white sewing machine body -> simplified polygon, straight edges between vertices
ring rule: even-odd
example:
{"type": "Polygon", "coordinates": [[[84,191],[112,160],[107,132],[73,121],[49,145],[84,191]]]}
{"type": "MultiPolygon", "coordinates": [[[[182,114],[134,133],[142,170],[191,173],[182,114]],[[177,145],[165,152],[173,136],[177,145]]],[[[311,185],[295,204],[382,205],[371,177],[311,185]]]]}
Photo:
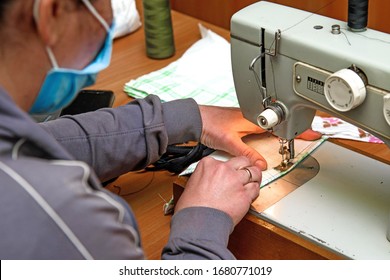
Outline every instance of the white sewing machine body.
{"type": "MultiPolygon", "coordinates": [[[[283,139],[291,140],[309,128],[317,110],[322,111],[351,123],[382,139],[390,148],[390,34],[368,29],[363,32],[353,32],[348,30],[347,23],[337,20],[265,1],[261,1],[247,7],[233,15],[231,22],[231,47],[233,76],[240,107],[245,118],[263,127],[269,124],[269,128],[276,135],[283,139]],[[348,69],[358,74],[351,80],[347,77],[338,75],[341,69],[348,69]],[[356,87],[354,79],[357,75],[363,82],[364,94],[360,94],[361,84],[356,87]],[[270,115],[263,113],[271,106],[277,112],[270,115]]],[[[373,258],[390,259],[390,165],[378,162],[370,165],[377,169],[372,174],[375,178],[364,172],[371,173],[360,155],[346,154],[343,163],[333,162],[332,157],[327,157],[326,153],[338,153],[338,148],[327,147],[327,151],[317,153],[322,173],[259,215],[306,237],[350,258],[373,258]],[[341,183],[336,187],[328,185],[333,183],[325,178],[335,176],[328,172],[337,172],[341,183]],[[363,177],[362,186],[356,186],[357,194],[347,193],[354,190],[359,175],[363,177]],[[362,210],[372,209],[372,215],[361,215],[357,218],[350,213],[360,214],[362,210]],[[328,225],[329,215],[337,218],[337,224],[328,225]],[[342,165],[347,163],[349,157],[356,161],[345,167],[345,179],[342,165]],[[365,195],[376,191],[362,208],[365,195]],[[371,228],[372,232],[366,231],[356,232],[360,224],[362,228],[371,228]],[[373,208],[376,199],[379,195],[383,200],[373,208]],[[360,243],[355,251],[355,241],[360,243]],[[367,186],[368,182],[374,182],[374,185],[367,186]],[[350,219],[354,220],[348,229],[350,219]],[[371,242],[370,238],[376,238],[375,242],[371,242]],[[328,199],[337,196],[341,199],[328,199]],[[353,165],[360,164],[360,169],[353,165]],[[318,233],[325,233],[321,238],[318,233]],[[340,190],[344,184],[344,191],[340,190]]]]}
{"type": "MultiPolygon", "coordinates": [[[[320,110],[341,118],[379,137],[390,147],[390,35],[385,33],[367,29],[363,32],[352,32],[348,30],[347,23],[322,16],[272,3],[262,1],[247,7],[233,15],[231,22],[231,39],[232,61],[234,80],[239,103],[245,117],[254,123],[258,123],[258,118],[264,109],[261,92],[254,76],[254,72],[250,70],[250,65],[261,53],[261,45],[265,48],[264,60],[266,69],[262,69],[260,59],[255,65],[255,71],[259,74],[264,70],[267,94],[275,101],[281,104],[286,113],[285,120],[272,127],[273,133],[284,139],[292,139],[310,127],[316,110],[320,110]],[[326,99],[324,86],[327,78],[338,71],[350,67],[354,65],[363,71],[367,78],[366,95],[362,103],[355,108],[344,112],[334,109],[326,99]],[[331,33],[333,25],[339,25],[341,33],[336,34],[331,33]],[[280,35],[279,41],[275,38],[280,35]],[[264,33],[262,42],[262,29],[264,33]]],[[[345,102],[351,102],[348,91],[345,102]]]]}

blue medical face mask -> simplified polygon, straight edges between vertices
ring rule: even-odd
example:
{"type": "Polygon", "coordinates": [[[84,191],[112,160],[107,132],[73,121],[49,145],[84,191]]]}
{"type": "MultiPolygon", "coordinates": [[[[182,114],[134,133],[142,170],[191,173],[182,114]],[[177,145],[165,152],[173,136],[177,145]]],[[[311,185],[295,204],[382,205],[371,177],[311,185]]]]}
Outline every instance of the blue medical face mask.
{"type": "MultiPolygon", "coordinates": [[[[114,27],[114,23],[110,27],[98,13],[88,0],[83,0],[83,2],[91,13],[92,13],[108,32],[103,46],[93,61],[82,70],[68,69],[59,67],[53,54],[50,48],[47,47],[47,52],[53,67],[47,74],[39,93],[32,107],[29,112],[29,114],[49,114],[57,111],[65,107],[73,101],[79,91],[83,88],[91,85],[95,83],[97,74],[108,66],[111,58],[114,27]]],[[[40,0],[36,0],[35,3],[34,14],[36,21],[38,20],[37,11],[40,0]]]]}

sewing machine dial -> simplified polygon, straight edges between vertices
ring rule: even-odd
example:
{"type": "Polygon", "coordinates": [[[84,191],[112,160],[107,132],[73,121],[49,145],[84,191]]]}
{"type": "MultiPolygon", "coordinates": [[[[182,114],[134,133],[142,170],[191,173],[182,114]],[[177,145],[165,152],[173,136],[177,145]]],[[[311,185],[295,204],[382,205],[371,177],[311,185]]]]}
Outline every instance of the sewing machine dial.
{"type": "Polygon", "coordinates": [[[331,75],[326,79],[324,87],[325,91],[325,96],[328,102],[332,107],[338,111],[345,112],[349,111],[358,106],[365,100],[366,94],[366,89],[365,84],[361,77],[354,71],[350,69],[343,69],[336,72],[331,75]]]}
{"type": "Polygon", "coordinates": [[[383,111],[385,119],[390,127],[390,94],[387,94],[384,98],[384,107],[383,111]]]}

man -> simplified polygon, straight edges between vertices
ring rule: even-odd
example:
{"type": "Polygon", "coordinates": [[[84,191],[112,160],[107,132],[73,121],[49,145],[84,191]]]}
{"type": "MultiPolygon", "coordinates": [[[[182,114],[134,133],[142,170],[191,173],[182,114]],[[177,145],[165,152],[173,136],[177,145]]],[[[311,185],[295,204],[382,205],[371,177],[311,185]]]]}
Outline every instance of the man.
{"type": "Polygon", "coordinates": [[[136,222],[129,206],[118,197],[102,188],[100,182],[133,170],[141,169],[157,160],[165,152],[167,145],[195,140],[213,148],[224,150],[238,156],[225,163],[210,159],[202,160],[189,182],[176,208],[172,219],[170,239],[162,254],[163,259],[229,259],[234,257],[227,248],[229,234],[246,213],[251,203],[258,195],[262,169],[266,168],[266,162],[258,153],[243,143],[240,138],[248,133],[261,133],[260,129],[243,119],[241,113],[237,110],[197,105],[193,100],[179,100],[162,104],[156,95],[113,109],[104,109],[76,116],[69,116],[41,124],[34,123],[28,114],[49,113],[60,109],[70,103],[81,88],[93,83],[96,74],[108,65],[111,53],[113,22],[110,0],[0,0],[0,215],[0,259],[144,259],[136,222]]]}

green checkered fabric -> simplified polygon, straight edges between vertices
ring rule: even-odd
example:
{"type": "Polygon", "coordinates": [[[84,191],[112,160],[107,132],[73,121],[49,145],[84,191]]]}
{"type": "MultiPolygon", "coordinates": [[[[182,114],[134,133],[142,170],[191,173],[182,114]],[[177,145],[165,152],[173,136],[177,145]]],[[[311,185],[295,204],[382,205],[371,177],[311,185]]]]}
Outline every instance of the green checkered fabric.
{"type": "Polygon", "coordinates": [[[140,77],[125,84],[124,91],[130,96],[136,98],[143,98],[150,94],[158,95],[163,102],[185,98],[193,98],[198,104],[205,105],[211,105],[227,107],[238,107],[238,101],[236,95],[231,68],[230,45],[226,40],[209,30],[204,29],[202,34],[204,37],[190,47],[181,58],[173,62],[167,66],[159,70],[140,77]]]}
{"type": "Polygon", "coordinates": [[[158,95],[163,102],[185,98],[193,98],[198,104],[207,105],[212,105],[230,107],[238,107],[238,102],[233,84],[226,81],[227,80],[209,79],[206,83],[200,84],[193,82],[191,79],[177,73],[177,63],[175,62],[162,69],[140,77],[125,84],[124,91],[130,96],[136,98],[143,98],[150,94],[158,95]]]}

